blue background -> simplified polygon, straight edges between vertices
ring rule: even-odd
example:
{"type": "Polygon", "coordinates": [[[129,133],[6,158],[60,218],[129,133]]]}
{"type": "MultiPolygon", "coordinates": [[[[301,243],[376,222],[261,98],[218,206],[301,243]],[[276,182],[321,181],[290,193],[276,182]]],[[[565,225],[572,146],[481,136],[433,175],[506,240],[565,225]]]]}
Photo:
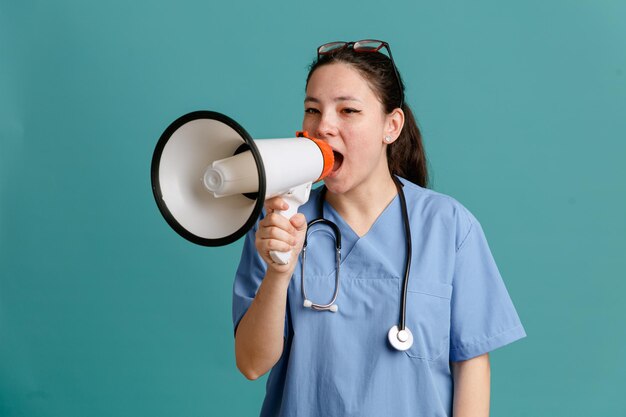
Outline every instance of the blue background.
{"type": "Polygon", "coordinates": [[[191,244],[174,233],[163,220],[152,198],[149,173],[152,151],[163,129],[178,116],[197,109],[217,110],[234,118],[256,138],[290,136],[300,127],[306,70],[319,44],[334,40],[383,39],[390,43],[407,86],[407,97],[423,130],[435,189],[456,197],[479,218],[529,337],[492,354],[492,416],[626,416],[623,379],[626,374],[625,278],[626,260],[626,4],[622,1],[472,1],[309,2],[111,1],[32,1],[0,0],[0,416],[159,416],[256,415],[264,392],[264,382],[249,382],[235,369],[230,311],[232,282],[242,243],[210,249],[191,244]]]}

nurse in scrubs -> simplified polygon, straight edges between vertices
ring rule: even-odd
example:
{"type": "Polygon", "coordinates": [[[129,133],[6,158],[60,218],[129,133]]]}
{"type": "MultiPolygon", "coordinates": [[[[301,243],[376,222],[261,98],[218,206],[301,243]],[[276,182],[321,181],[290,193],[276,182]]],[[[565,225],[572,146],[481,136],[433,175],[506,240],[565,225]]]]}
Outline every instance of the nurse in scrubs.
{"type": "Polygon", "coordinates": [[[248,379],[256,379],[270,371],[261,416],[373,416],[483,417],[489,415],[490,379],[489,352],[526,335],[491,254],[479,222],[465,207],[451,197],[429,190],[426,163],[420,132],[404,96],[404,87],[387,43],[369,40],[355,42],[334,42],[320,47],[306,82],[303,129],[332,146],[336,162],[323,187],[313,190],[309,201],[289,220],[274,212],[288,208],[281,198],[267,200],[263,216],[246,238],[234,286],[233,313],[237,367],[248,379]],[[322,217],[335,223],[341,234],[340,288],[336,299],[337,311],[318,311],[304,306],[303,281],[308,298],[319,304],[328,303],[333,296],[336,275],[335,242],[331,229],[323,225],[312,226],[307,238],[306,275],[302,281],[300,256],[307,231],[307,221],[322,217]],[[394,349],[387,337],[390,328],[398,324],[409,248],[411,260],[406,293],[406,325],[414,340],[407,350],[394,349]],[[274,263],[268,253],[274,250],[293,254],[287,266],[274,263]],[[407,216],[405,220],[399,187],[405,196],[407,216]],[[411,245],[407,245],[406,221],[410,226],[411,245]]]}

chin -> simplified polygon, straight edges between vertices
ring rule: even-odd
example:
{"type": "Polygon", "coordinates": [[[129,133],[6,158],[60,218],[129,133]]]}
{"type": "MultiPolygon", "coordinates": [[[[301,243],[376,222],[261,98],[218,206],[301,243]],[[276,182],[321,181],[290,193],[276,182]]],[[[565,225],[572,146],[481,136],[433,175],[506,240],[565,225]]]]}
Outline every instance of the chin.
{"type": "Polygon", "coordinates": [[[336,178],[328,178],[328,177],[324,179],[324,183],[328,191],[334,194],[342,194],[348,191],[350,188],[349,184],[336,178]]]}

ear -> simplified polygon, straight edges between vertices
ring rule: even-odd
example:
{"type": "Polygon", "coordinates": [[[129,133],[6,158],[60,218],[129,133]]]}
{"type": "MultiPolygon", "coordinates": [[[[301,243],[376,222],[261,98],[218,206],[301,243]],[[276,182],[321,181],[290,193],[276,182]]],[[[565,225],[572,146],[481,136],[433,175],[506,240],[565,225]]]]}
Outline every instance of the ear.
{"type": "Polygon", "coordinates": [[[400,135],[401,132],[404,125],[405,117],[403,112],[401,108],[396,108],[390,113],[386,116],[385,127],[385,136],[389,136],[393,139],[388,143],[393,143],[400,135]]]}

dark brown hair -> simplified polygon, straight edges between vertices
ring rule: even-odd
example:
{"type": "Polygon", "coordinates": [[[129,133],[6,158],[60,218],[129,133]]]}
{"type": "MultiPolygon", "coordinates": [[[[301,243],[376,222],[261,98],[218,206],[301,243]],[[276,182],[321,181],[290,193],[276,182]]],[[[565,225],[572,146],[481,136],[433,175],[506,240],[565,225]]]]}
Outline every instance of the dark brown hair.
{"type": "Polygon", "coordinates": [[[427,161],[420,131],[412,111],[404,99],[404,85],[401,79],[397,81],[392,61],[385,55],[379,52],[367,53],[355,52],[350,48],[343,48],[331,54],[323,55],[311,64],[306,81],[307,85],[314,71],[324,65],[335,63],[345,63],[355,68],[369,84],[381,102],[386,113],[390,113],[396,108],[401,107],[405,116],[405,122],[399,138],[387,147],[387,152],[388,165],[391,173],[405,178],[414,183],[424,187],[428,187],[427,161]]]}

